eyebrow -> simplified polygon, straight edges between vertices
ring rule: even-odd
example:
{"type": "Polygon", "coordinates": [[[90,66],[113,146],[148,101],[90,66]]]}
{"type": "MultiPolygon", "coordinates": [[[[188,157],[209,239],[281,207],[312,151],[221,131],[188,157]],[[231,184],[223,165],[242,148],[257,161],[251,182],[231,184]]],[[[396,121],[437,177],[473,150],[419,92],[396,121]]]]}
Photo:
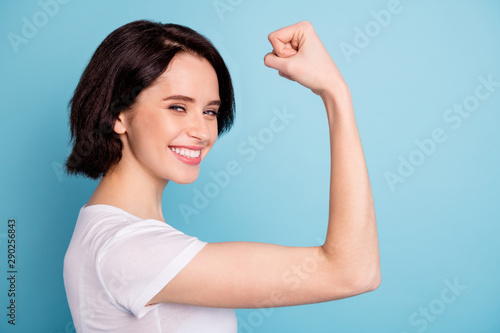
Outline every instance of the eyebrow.
{"type": "MultiPolygon", "coordinates": [[[[173,95],[163,99],[164,101],[171,100],[179,100],[191,103],[195,103],[196,101],[194,98],[182,95],[173,95]]],[[[212,100],[214,101],[210,101],[207,105],[214,105],[219,106],[221,105],[221,101],[219,100],[212,100]]]]}

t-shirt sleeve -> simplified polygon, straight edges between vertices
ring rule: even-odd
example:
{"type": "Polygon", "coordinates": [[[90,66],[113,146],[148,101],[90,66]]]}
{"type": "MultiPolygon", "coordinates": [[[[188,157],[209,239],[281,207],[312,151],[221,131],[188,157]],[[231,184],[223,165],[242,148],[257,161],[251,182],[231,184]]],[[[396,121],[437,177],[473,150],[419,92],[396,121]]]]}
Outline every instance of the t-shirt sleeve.
{"type": "Polygon", "coordinates": [[[101,248],[98,252],[96,260],[96,270],[105,291],[115,305],[123,310],[132,312],[139,319],[158,305],[145,306],[158,292],[176,276],[207,243],[202,241],[195,237],[189,236],[163,222],[155,220],[144,220],[142,221],[129,223],[114,234],[101,248]]]}

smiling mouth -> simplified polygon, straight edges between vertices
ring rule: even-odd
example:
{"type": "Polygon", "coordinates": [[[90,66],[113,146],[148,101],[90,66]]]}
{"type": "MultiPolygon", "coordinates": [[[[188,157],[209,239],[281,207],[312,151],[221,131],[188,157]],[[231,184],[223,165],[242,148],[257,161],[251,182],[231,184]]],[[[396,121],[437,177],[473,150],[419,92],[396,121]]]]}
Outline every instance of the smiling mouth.
{"type": "MultiPolygon", "coordinates": [[[[192,166],[198,166],[201,162],[202,159],[201,154],[201,150],[204,148],[195,149],[191,149],[184,147],[174,147],[168,146],[169,150],[174,154],[177,159],[185,164],[192,166]]],[[[194,147],[192,148],[196,148],[198,147],[194,147]]]]}
{"type": "Polygon", "coordinates": [[[198,158],[201,154],[201,150],[195,150],[184,148],[169,147],[170,150],[179,155],[187,158],[194,159],[198,158]]]}

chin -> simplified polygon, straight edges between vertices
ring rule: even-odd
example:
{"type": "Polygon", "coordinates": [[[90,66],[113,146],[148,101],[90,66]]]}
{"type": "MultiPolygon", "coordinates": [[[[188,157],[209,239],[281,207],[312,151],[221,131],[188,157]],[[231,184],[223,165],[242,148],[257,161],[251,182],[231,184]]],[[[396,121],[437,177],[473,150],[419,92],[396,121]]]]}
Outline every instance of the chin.
{"type": "Polygon", "coordinates": [[[194,175],[187,175],[175,177],[169,180],[177,184],[190,184],[194,182],[198,179],[198,174],[194,175]]]}
{"type": "Polygon", "coordinates": [[[183,181],[171,180],[171,181],[177,184],[184,185],[190,184],[194,182],[196,179],[192,180],[181,180],[183,181]]]}

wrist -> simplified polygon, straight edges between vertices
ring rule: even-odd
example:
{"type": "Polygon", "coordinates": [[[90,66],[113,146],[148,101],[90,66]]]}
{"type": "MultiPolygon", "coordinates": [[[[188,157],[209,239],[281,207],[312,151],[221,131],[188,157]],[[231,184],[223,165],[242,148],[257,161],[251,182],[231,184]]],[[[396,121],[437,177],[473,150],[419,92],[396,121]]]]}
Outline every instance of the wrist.
{"type": "Polygon", "coordinates": [[[339,82],[333,82],[326,84],[324,89],[321,90],[319,94],[323,101],[328,100],[351,100],[351,93],[349,88],[347,84],[343,79],[339,82]]]}
{"type": "Polygon", "coordinates": [[[328,116],[334,116],[338,114],[348,114],[353,112],[353,107],[352,102],[351,93],[349,88],[345,82],[341,83],[335,84],[330,85],[319,94],[321,97],[325,106],[328,116]]]}

